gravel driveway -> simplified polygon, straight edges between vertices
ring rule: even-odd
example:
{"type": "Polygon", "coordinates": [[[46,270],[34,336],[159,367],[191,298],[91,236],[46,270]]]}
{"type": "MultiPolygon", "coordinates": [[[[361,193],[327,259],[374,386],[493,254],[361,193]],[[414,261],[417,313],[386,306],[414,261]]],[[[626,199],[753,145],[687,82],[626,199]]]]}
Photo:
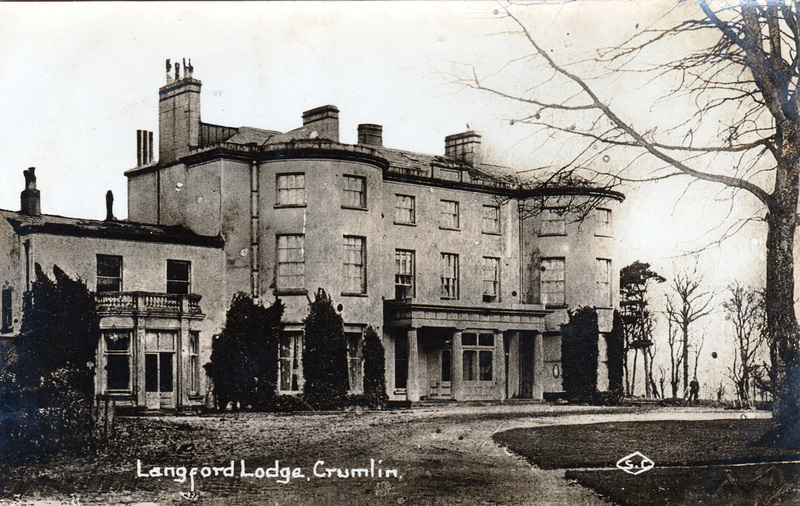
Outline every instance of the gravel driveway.
{"type": "Polygon", "coordinates": [[[564,471],[541,471],[495,445],[490,436],[499,430],[557,423],[582,423],[644,419],[684,419],[734,417],[740,413],[688,408],[659,409],[607,408],[522,404],[498,406],[446,406],[394,411],[280,415],[257,413],[234,413],[212,416],[170,416],[119,419],[120,438],[93,458],[55,459],[47,464],[18,468],[2,477],[4,498],[0,503],[12,503],[14,495],[25,500],[45,500],[72,504],[71,493],[82,504],[219,504],[581,504],[607,504],[591,491],[563,480],[564,471]],[[191,474],[194,467],[194,496],[191,492],[191,474]]]}

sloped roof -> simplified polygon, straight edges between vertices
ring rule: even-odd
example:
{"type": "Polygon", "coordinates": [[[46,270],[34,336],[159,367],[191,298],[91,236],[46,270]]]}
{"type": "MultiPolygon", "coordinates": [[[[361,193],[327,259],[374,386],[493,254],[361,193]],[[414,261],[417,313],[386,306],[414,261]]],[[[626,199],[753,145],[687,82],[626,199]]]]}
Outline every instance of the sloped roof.
{"type": "Polygon", "coordinates": [[[8,221],[17,234],[24,235],[35,233],[81,237],[93,237],[97,238],[191,245],[207,247],[220,248],[224,245],[224,240],[219,236],[207,236],[196,234],[180,225],[170,226],[130,222],[126,220],[94,220],[43,214],[38,216],[31,216],[19,212],[0,209],[0,216],[8,221]]]}
{"type": "Polygon", "coordinates": [[[262,129],[250,127],[239,127],[238,132],[225,141],[237,144],[245,144],[254,143],[260,145],[266,142],[276,135],[280,135],[280,131],[262,129]]]}

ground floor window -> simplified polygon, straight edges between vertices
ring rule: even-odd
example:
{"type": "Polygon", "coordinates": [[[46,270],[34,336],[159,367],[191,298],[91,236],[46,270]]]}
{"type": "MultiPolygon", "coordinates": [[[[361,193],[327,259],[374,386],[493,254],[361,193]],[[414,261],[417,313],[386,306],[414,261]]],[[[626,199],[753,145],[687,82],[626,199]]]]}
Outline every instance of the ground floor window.
{"type": "Polygon", "coordinates": [[[395,382],[394,384],[396,389],[407,389],[408,369],[408,340],[406,335],[397,335],[395,342],[395,382]]]}
{"type": "Polygon", "coordinates": [[[281,337],[279,353],[279,391],[286,392],[297,392],[300,388],[302,349],[302,339],[303,333],[299,331],[282,332],[281,337]]]}
{"type": "Polygon", "coordinates": [[[103,339],[106,379],[106,390],[110,393],[127,393],[131,391],[131,337],[132,333],[130,330],[118,331],[103,331],[103,339]]]}
{"type": "Polygon", "coordinates": [[[491,333],[480,333],[480,334],[464,332],[461,337],[462,345],[462,377],[464,381],[492,381],[493,377],[493,364],[494,342],[495,336],[491,333]]]}
{"type": "Polygon", "coordinates": [[[347,352],[348,370],[349,390],[350,394],[363,393],[363,367],[362,344],[362,333],[348,333],[345,334],[347,342],[347,352]]]}

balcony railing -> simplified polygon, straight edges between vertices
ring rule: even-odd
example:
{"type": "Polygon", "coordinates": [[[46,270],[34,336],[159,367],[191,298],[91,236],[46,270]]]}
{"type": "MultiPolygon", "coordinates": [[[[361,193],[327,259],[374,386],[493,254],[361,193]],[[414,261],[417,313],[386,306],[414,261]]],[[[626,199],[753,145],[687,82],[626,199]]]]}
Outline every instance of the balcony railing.
{"type": "Polygon", "coordinates": [[[194,294],[187,295],[145,292],[100,292],[95,294],[98,313],[117,313],[140,312],[178,314],[197,314],[201,313],[199,302],[202,296],[194,294]]]}

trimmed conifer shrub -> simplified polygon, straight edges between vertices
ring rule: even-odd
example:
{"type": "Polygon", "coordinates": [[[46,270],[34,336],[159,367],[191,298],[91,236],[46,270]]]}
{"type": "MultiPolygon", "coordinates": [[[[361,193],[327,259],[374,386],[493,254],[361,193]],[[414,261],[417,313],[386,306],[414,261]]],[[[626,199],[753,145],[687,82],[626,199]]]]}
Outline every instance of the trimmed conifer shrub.
{"type": "Polygon", "coordinates": [[[224,411],[230,404],[234,410],[258,404],[262,404],[275,395],[278,373],[278,350],[281,318],[285,307],[279,299],[267,308],[255,303],[251,297],[242,293],[236,293],[227,312],[224,330],[213,340],[211,359],[204,367],[213,382],[216,407],[224,411]]]}
{"type": "Polygon", "coordinates": [[[364,369],[364,395],[367,405],[371,408],[376,409],[385,407],[388,402],[388,396],[386,392],[385,375],[385,357],[384,348],[381,340],[372,326],[368,326],[364,335],[363,351],[364,369]]]}
{"type": "Polygon", "coordinates": [[[347,348],[342,317],[335,310],[330,296],[321,288],[316,292],[314,301],[310,305],[309,313],[304,322],[304,335],[303,372],[305,380],[303,398],[310,405],[316,409],[337,409],[347,404],[346,396],[349,385],[347,365],[347,348]]]}

